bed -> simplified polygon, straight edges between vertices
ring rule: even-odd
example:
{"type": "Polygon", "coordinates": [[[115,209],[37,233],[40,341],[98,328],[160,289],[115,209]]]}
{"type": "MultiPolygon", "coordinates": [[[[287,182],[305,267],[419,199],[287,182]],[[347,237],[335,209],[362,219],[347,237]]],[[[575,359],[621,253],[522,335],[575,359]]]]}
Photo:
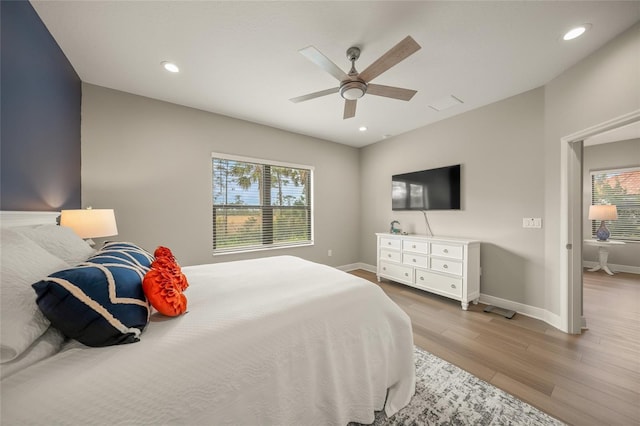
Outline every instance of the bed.
{"type": "MultiPolygon", "coordinates": [[[[177,317],[167,317],[151,311],[148,324],[136,343],[99,347],[89,347],[63,337],[50,325],[16,359],[0,364],[3,377],[0,383],[2,424],[92,424],[341,425],[351,422],[372,423],[375,411],[384,409],[389,417],[409,403],[415,388],[412,330],[409,317],[374,284],[336,269],[290,256],[275,257],[183,267],[182,271],[188,280],[188,312],[177,317]]],[[[3,337],[10,319],[4,309],[1,313],[3,337]]],[[[29,226],[3,216],[3,231],[13,223],[29,226]]],[[[2,241],[3,269],[7,254],[2,241]]],[[[3,276],[3,299],[7,291],[3,276]]]]}

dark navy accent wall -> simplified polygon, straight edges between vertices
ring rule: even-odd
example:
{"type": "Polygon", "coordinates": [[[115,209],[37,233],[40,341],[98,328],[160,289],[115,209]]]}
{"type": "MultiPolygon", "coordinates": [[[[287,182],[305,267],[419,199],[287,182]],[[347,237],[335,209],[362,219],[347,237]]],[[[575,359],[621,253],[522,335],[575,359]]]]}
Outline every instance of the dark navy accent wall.
{"type": "Polygon", "coordinates": [[[28,1],[0,1],[1,24],[0,117],[0,210],[31,210],[46,211],[81,207],[81,156],[80,133],[81,105],[81,82],[76,72],[31,5],[28,1]]]}

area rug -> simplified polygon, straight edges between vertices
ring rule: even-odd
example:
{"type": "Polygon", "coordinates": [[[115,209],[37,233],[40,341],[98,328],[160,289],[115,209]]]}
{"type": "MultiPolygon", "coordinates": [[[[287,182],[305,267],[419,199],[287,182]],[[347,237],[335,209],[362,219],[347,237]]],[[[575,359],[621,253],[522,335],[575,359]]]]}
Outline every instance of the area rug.
{"type": "Polygon", "coordinates": [[[563,425],[565,424],[488,383],[424,350],[415,347],[416,371],[416,391],[411,403],[389,419],[383,411],[376,413],[374,424],[378,426],[465,425],[546,425],[563,425]]]}

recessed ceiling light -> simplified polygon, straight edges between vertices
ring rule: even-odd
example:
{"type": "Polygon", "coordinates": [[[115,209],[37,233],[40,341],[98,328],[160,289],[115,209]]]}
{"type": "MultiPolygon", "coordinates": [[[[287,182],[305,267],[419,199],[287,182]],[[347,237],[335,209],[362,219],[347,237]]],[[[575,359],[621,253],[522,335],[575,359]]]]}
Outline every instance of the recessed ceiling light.
{"type": "Polygon", "coordinates": [[[365,126],[361,126],[360,128],[359,126],[359,131],[363,132],[367,130],[368,128],[365,126]]]}
{"type": "Polygon", "coordinates": [[[590,27],[592,25],[588,24],[584,24],[573,28],[564,34],[563,39],[563,40],[567,41],[572,40],[580,36],[586,32],[590,27]]]}
{"type": "Polygon", "coordinates": [[[171,62],[167,61],[162,61],[161,64],[166,70],[170,72],[175,73],[179,72],[179,69],[177,65],[171,62]]]}

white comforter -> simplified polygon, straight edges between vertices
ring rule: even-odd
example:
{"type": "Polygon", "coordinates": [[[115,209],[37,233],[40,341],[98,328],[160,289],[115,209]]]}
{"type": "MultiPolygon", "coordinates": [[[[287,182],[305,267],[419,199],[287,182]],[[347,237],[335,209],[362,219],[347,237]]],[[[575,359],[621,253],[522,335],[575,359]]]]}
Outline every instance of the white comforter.
{"type": "Polygon", "coordinates": [[[330,267],[288,256],[187,267],[183,269],[189,280],[187,315],[170,319],[154,314],[139,343],[105,348],[88,348],[77,344],[46,360],[11,376],[1,382],[2,425],[35,424],[109,425],[118,424],[261,425],[345,425],[350,421],[369,423],[373,421],[373,411],[384,408],[389,416],[407,404],[414,392],[415,383],[412,334],[409,317],[384,294],[378,286],[330,267]]]}

